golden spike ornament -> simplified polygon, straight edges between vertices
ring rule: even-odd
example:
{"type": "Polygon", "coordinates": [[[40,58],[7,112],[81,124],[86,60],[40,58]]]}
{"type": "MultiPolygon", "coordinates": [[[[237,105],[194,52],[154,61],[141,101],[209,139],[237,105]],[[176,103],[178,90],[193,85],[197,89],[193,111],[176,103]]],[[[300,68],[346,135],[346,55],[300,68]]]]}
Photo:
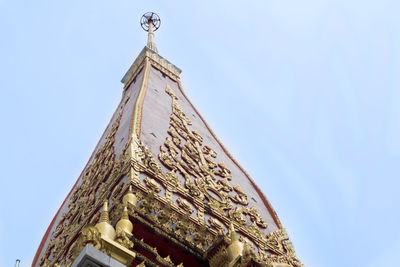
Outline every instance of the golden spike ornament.
{"type": "Polygon", "coordinates": [[[122,217],[121,218],[118,222],[116,226],[116,228],[117,232],[122,231],[123,231],[127,234],[130,235],[132,234],[133,226],[133,225],[129,219],[128,212],[128,210],[126,206],[124,206],[123,211],[122,217]]]}
{"type": "Polygon", "coordinates": [[[128,203],[134,206],[135,206],[137,202],[137,198],[135,194],[133,194],[132,187],[130,184],[129,186],[128,192],[125,196],[124,194],[123,201],[124,205],[128,205],[128,203]]]}
{"type": "Polygon", "coordinates": [[[114,228],[110,223],[108,211],[108,201],[105,201],[103,207],[103,211],[102,211],[99,223],[95,226],[99,231],[101,233],[101,237],[104,237],[109,239],[114,240],[116,236],[116,232],[114,228]]]}
{"type": "Polygon", "coordinates": [[[243,251],[243,243],[239,241],[238,236],[237,238],[237,234],[235,231],[234,226],[231,222],[230,227],[230,237],[231,241],[230,244],[227,249],[228,254],[228,258],[230,262],[234,261],[237,257],[241,256],[243,251]]]}

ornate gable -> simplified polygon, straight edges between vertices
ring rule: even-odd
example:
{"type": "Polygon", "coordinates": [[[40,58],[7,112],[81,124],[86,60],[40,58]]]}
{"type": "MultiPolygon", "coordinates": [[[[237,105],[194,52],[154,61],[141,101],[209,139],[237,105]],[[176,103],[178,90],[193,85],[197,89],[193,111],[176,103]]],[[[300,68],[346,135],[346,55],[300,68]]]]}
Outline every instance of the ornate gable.
{"type": "MultiPolygon", "coordinates": [[[[53,221],[44,237],[33,262],[32,266],[70,266],[87,244],[128,266],[209,266],[213,267],[236,266],[293,266],[298,267],[303,266],[295,255],[292,244],[269,203],[246,173],[232,157],[215,136],[182,91],[179,78],[180,70],[163,58],[155,50],[155,42],[151,39],[151,48],[145,47],[122,80],[125,84],[123,97],[115,115],[89,163],[53,221]]],[[[146,16],[150,36],[153,13],[146,16]]]]}

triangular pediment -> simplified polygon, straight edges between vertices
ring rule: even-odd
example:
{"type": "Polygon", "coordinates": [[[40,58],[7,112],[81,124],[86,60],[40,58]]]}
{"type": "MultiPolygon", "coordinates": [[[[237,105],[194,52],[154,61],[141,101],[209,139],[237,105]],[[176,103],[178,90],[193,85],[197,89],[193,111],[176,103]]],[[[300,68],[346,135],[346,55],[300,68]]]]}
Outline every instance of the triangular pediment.
{"type": "Polygon", "coordinates": [[[109,251],[109,255],[128,255],[133,266],[157,264],[163,266],[177,266],[181,263],[193,266],[218,266],[218,260],[233,261],[230,249],[234,241],[230,236],[234,231],[241,249],[239,255],[242,262],[254,262],[254,264],[236,266],[268,266],[274,261],[301,267],[294,253],[292,246],[273,209],[253,181],[217,138],[183,92],[179,77],[181,71],[154,51],[146,47],[141,52],[123,79],[124,87],[122,99],[105,132],[83,172],[49,227],[35,258],[33,266],[51,266],[55,264],[68,265],[75,259],[85,244],[91,244],[106,251],[115,244],[114,250],[109,251]],[[98,227],[94,227],[99,220],[116,228],[116,237],[103,239],[103,233],[96,239],[98,227]],[[118,230],[122,216],[133,224],[133,233],[127,233],[118,230]],[[100,216],[104,201],[109,204],[105,215],[100,216]],[[128,194],[133,201],[126,201],[128,194]]]}

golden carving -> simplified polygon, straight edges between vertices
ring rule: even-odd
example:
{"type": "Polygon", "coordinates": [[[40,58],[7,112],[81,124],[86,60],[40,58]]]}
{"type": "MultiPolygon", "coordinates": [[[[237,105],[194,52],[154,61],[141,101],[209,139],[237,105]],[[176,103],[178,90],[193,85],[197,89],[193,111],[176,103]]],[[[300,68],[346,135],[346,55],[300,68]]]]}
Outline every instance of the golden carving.
{"type": "Polygon", "coordinates": [[[131,240],[130,242],[130,237],[132,236],[133,224],[129,221],[128,211],[126,206],[124,206],[122,216],[120,220],[118,222],[116,226],[116,242],[129,249],[133,247],[133,244],[131,240]]]}
{"type": "Polygon", "coordinates": [[[121,229],[117,229],[116,233],[116,237],[115,241],[125,247],[129,249],[131,249],[133,247],[133,243],[130,239],[131,235],[130,235],[125,231],[121,229]]]}
{"type": "Polygon", "coordinates": [[[155,209],[154,203],[155,195],[153,192],[150,192],[140,203],[140,207],[141,209],[144,213],[149,215],[152,214],[155,209]]]}
{"type": "Polygon", "coordinates": [[[222,223],[215,219],[211,217],[208,220],[209,223],[212,228],[216,230],[219,235],[220,235],[224,234],[225,228],[222,223]]]}
{"type": "Polygon", "coordinates": [[[135,253],[127,250],[133,247],[133,243],[130,239],[132,228],[132,223],[129,221],[127,208],[125,206],[121,218],[117,224],[117,228],[116,235],[114,229],[109,223],[107,202],[105,202],[100,221],[96,226],[86,225],[82,230],[76,242],[73,243],[68,252],[68,262],[72,262],[77,257],[84,247],[88,244],[105,253],[125,264],[130,264],[135,257],[135,253]],[[114,232],[114,235],[110,235],[110,230],[114,232]],[[114,238],[116,239],[114,243],[114,238]]]}
{"type": "Polygon", "coordinates": [[[129,135],[131,138],[138,139],[140,135],[140,126],[142,113],[142,109],[144,98],[147,90],[148,76],[149,78],[150,68],[150,63],[147,57],[144,60],[144,72],[138,96],[135,103],[130,125],[129,135]]]}
{"type": "Polygon", "coordinates": [[[239,240],[235,231],[233,224],[231,222],[230,227],[230,243],[228,247],[227,246],[228,260],[229,262],[233,262],[238,257],[242,256],[243,248],[244,244],[240,241],[239,240]]]}
{"type": "Polygon", "coordinates": [[[146,214],[150,215],[159,222],[165,231],[175,230],[178,239],[184,239],[194,246],[200,248],[208,247],[212,240],[202,239],[202,235],[207,236],[208,229],[213,229],[214,235],[223,234],[225,230],[225,225],[231,221],[237,226],[239,231],[245,233],[251,242],[243,243],[243,255],[255,257],[252,243],[256,244],[260,253],[256,260],[265,262],[269,259],[278,257],[280,261],[290,261],[293,266],[297,259],[290,250],[290,246],[285,244],[288,239],[282,239],[282,234],[271,234],[266,237],[263,231],[268,225],[255,207],[248,207],[247,196],[239,186],[229,184],[232,179],[231,172],[224,162],[214,162],[218,155],[211,147],[203,144],[203,139],[195,130],[191,129],[192,123],[178,104],[178,98],[171,89],[167,85],[166,92],[172,99],[172,113],[170,117],[170,126],[167,132],[168,136],[160,149],[158,158],[165,167],[170,171],[164,174],[149,150],[139,142],[138,147],[141,151],[140,171],[149,174],[153,180],[165,188],[165,197],[159,196],[160,190],[154,190],[153,182],[144,181],[148,189],[146,198],[140,204],[141,210],[146,214]],[[159,203],[160,201],[164,203],[164,208],[158,212],[152,206],[151,202],[159,203]],[[173,194],[178,195],[176,202],[179,209],[179,213],[174,213],[175,205],[171,202],[173,194]],[[209,214],[208,221],[208,225],[204,224],[204,213],[209,214]],[[197,210],[198,220],[192,219],[193,210],[197,210]],[[211,228],[202,228],[208,226],[211,228]]]}
{"type": "Polygon", "coordinates": [[[223,246],[219,248],[214,256],[209,259],[209,263],[210,267],[222,267],[226,266],[227,263],[229,263],[229,260],[227,248],[224,246],[223,246]]]}
{"type": "Polygon", "coordinates": [[[158,221],[162,227],[163,226],[164,228],[168,227],[172,217],[172,209],[170,204],[168,202],[164,207],[159,213],[157,217],[158,221]]]}
{"type": "Polygon", "coordinates": [[[216,247],[207,253],[210,267],[229,267],[227,266],[245,267],[250,266],[250,261],[258,264],[255,266],[263,266],[270,267],[277,266],[300,267],[304,267],[296,257],[290,242],[284,230],[279,230],[268,235],[268,239],[270,243],[274,248],[266,253],[264,253],[258,248],[259,253],[256,254],[253,246],[250,241],[242,236],[238,238],[231,224],[231,228],[227,236],[223,239],[216,242],[216,247]]]}
{"type": "MultiPolygon", "coordinates": [[[[144,242],[143,239],[138,239],[134,237],[132,237],[133,242],[136,246],[141,248],[147,252],[153,255],[153,258],[158,262],[157,266],[169,266],[167,267],[183,266],[183,264],[175,265],[168,254],[165,258],[158,254],[157,248],[151,246],[144,242]]],[[[144,261],[140,264],[144,264],[142,265],[137,265],[140,266],[148,266],[144,263],[148,261],[144,261]]],[[[156,264],[150,262],[149,266],[151,264],[151,266],[156,266],[156,264]]]]}
{"type": "Polygon", "coordinates": [[[172,98],[172,113],[170,117],[170,126],[168,133],[171,139],[167,137],[162,147],[161,145],[159,156],[160,161],[168,168],[174,172],[178,172],[184,177],[185,181],[184,185],[189,194],[201,200],[205,205],[222,214],[231,209],[234,203],[244,205],[248,204],[247,197],[238,185],[232,186],[228,183],[231,178],[231,172],[222,161],[217,164],[213,159],[217,157],[217,153],[211,147],[202,144],[203,138],[194,130],[190,129],[191,122],[177,102],[178,98],[168,85],[165,91],[172,98]]]}
{"type": "MultiPolygon", "coordinates": [[[[222,225],[232,221],[240,226],[247,227],[253,226],[249,237],[261,242],[259,235],[262,229],[267,227],[266,223],[261,217],[255,207],[247,207],[248,203],[246,195],[239,186],[230,184],[231,172],[223,162],[216,163],[217,153],[210,146],[204,145],[202,136],[189,126],[193,124],[178,104],[178,98],[168,85],[165,92],[172,98],[169,134],[160,150],[158,158],[164,166],[168,168],[170,172],[164,173],[151,153],[140,141],[131,141],[135,157],[132,164],[137,172],[144,173],[148,175],[143,181],[145,188],[141,186],[138,180],[130,179],[133,186],[140,188],[140,191],[145,192],[146,197],[139,202],[140,212],[151,217],[151,220],[156,220],[167,229],[171,228],[170,222],[175,221],[174,226],[179,238],[188,239],[195,246],[199,245],[192,239],[200,240],[198,233],[202,227],[207,225],[204,221],[204,213],[214,215],[208,221],[214,235],[222,234],[226,228],[222,225]],[[177,195],[176,202],[179,212],[179,216],[177,213],[169,214],[171,210],[176,208],[175,202],[171,202],[173,195],[177,195]],[[165,189],[165,197],[161,197],[162,192],[161,187],[165,189]],[[191,217],[194,211],[196,211],[197,219],[191,217]],[[158,212],[160,202],[164,208],[158,212]],[[191,238],[190,233],[194,234],[191,238]]],[[[209,245],[212,240],[207,234],[206,242],[199,242],[205,246],[209,245]]]]}
{"type": "Polygon", "coordinates": [[[113,195],[113,197],[119,197],[120,189],[118,184],[123,175],[127,174],[128,168],[128,162],[126,156],[123,152],[115,163],[114,146],[115,137],[122,115],[124,104],[113,123],[103,143],[96,152],[90,165],[86,168],[82,178],[80,184],[75,187],[68,202],[68,211],[60,215],[60,218],[53,234],[43,254],[39,263],[42,267],[51,262],[56,263],[58,259],[63,258],[63,262],[69,261],[67,252],[73,247],[73,242],[84,226],[95,221],[97,221],[92,218],[98,216],[96,212],[101,206],[103,202],[113,195]]]}
{"type": "Polygon", "coordinates": [[[206,245],[208,240],[207,239],[207,228],[204,226],[203,226],[197,231],[196,231],[193,237],[193,240],[197,246],[197,247],[201,249],[202,248],[206,245]]]}
{"type": "Polygon", "coordinates": [[[181,237],[185,239],[190,230],[189,225],[189,220],[188,216],[186,216],[181,220],[179,220],[176,226],[176,233],[181,237]]]}
{"type": "Polygon", "coordinates": [[[150,178],[146,177],[144,180],[144,182],[148,188],[156,193],[160,192],[161,190],[161,188],[159,184],[154,180],[150,178]]]}
{"type": "Polygon", "coordinates": [[[72,255],[71,260],[73,261],[79,254],[86,245],[89,244],[95,248],[100,250],[102,248],[101,239],[101,235],[100,231],[94,226],[92,225],[88,225],[83,228],[81,233],[77,241],[74,245],[74,246],[70,248],[72,255]]]}
{"type": "Polygon", "coordinates": [[[108,212],[108,202],[106,201],[105,200],[99,223],[97,223],[95,227],[98,229],[101,234],[102,237],[114,240],[116,236],[116,232],[114,228],[110,223],[108,212]]]}
{"type": "Polygon", "coordinates": [[[194,210],[192,206],[189,202],[184,199],[180,198],[178,198],[177,201],[178,206],[188,213],[191,214],[192,214],[194,210]]]}
{"type": "Polygon", "coordinates": [[[297,267],[304,267],[296,256],[292,245],[286,232],[284,229],[280,229],[271,233],[267,235],[267,250],[275,254],[263,254],[261,257],[265,262],[270,263],[285,263],[297,267]]]}

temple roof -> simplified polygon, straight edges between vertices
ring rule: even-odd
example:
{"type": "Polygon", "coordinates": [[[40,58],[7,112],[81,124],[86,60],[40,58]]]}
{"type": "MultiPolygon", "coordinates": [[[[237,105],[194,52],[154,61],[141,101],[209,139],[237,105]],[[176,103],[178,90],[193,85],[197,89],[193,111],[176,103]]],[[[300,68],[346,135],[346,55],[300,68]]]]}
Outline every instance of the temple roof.
{"type": "Polygon", "coordinates": [[[175,232],[186,240],[196,243],[196,237],[190,237],[188,233],[203,229],[205,239],[191,249],[202,255],[215,246],[214,242],[218,237],[229,233],[229,226],[233,227],[242,242],[250,244],[261,257],[267,259],[271,253],[279,257],[289,252],[293,266],[298,266],[285,232],[275,212],[259,188],[218,139],[184,93],[179,77],[181,70],[154,51],[155,43],[151,50],[147,44],[122,79],[124,85],[122,99],[87,164],[48,228],[37,251],[32,266],[47,266],[64,260],[72,255],[73,243],[85,225],[94,225],[99,219],[99,213],[105,200],[110,203],[110,215],[130,188],[139,200],[137,213],[146,211],[156,217],[154,225],[169,234],[158,217],[167,206],[170,213],[176,212],[176,217],[182,217],[193,229],[187,233],[176,225],[175,232]],[[145,203],[149,202],[151,198],[156,208],[147,210],[145,203]]]}

